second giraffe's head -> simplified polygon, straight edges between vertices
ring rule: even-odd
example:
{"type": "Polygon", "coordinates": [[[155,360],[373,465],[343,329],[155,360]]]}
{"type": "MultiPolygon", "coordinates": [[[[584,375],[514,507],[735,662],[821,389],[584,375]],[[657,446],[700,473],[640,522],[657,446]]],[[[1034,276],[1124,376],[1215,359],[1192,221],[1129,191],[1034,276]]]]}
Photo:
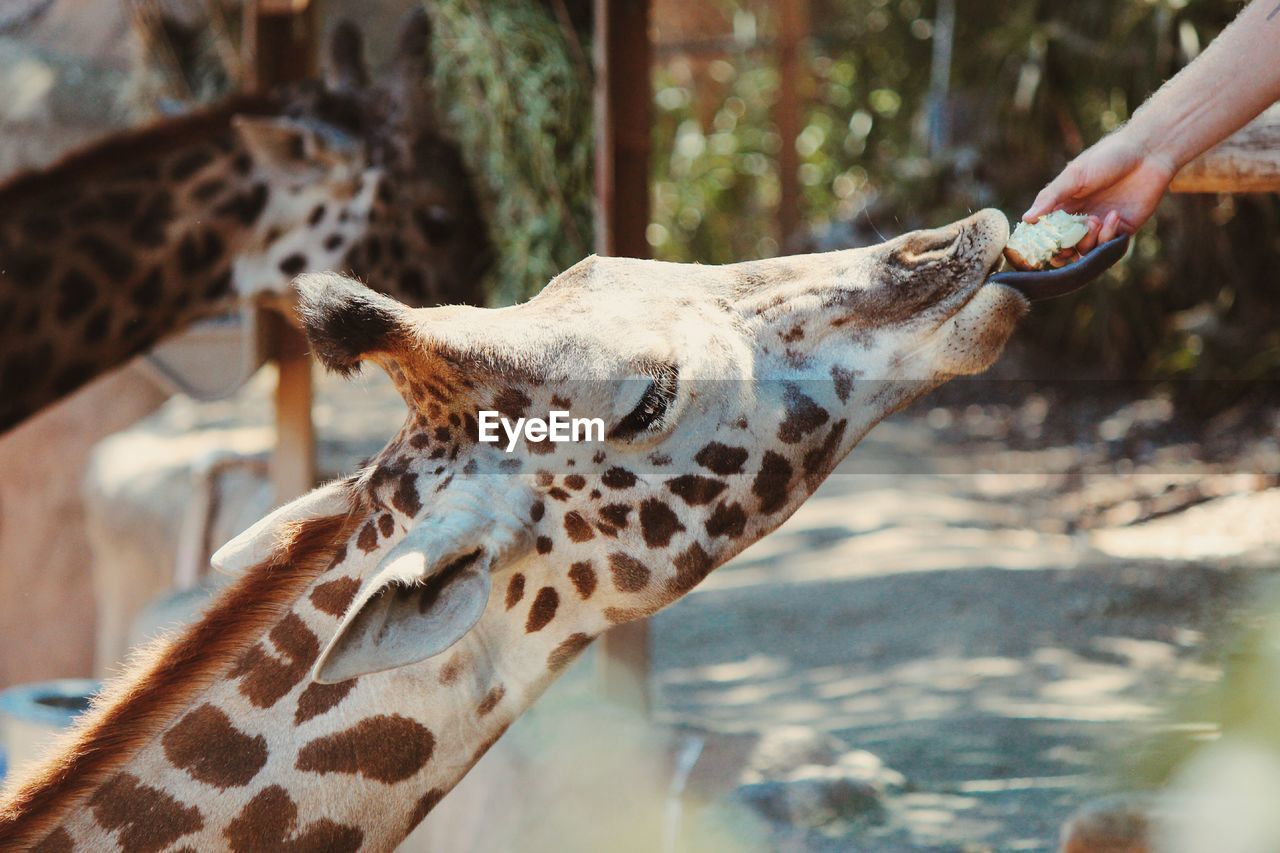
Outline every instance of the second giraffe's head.
{"type": "Polygon", "coordinates": [[[926,391],[956,375],[982,371],[995,360],[1027,306],[1018,292],[987,281],[1008,236],[1006,220],[996,211],[983,211],[947,227],[910,234],[870,248],[715,267],[590,257],[559,276],[539,296],[522,305],[497,310],[463,307],[412,310],[336,274],[305,275],[297,283],[313,350],[329,368],[346,374],[368,360],[386,369],[409,405],[406,424],[366,470],[283,508],[219,552],[214,561],[230,569],[251,566],[268,554],[287,523],[321,515],[356,513],[355,532],[339,560],[361,584],[320,657],[313,675],[323,682],[408,665],[441,652],[469,634],[526,644],[533,659],[554,671],[566,655],[612,625],[648,615],[689,591],[717,566],[779,525],[804,501],[872,426],[926,391]],[[557,419],[568,441],[550,441],[557,419]]]}
{"type": "Polygon", "coordinates": [[[417,305],[476,300],[476,283],[491,259],[488,235],[479,204],[458,147],[444,134],[431,83],[430,18],[418,7],[406,18],[388,71],[373,81],[365,64],[361,32],[350,21],[337,25],[330,43],[326,79],[287,86],[273,96],[282,102],[282,114],[238,115],[233,123],[264,189],[256,209],[259,245],[244,248],[236,262],[236,285],[243,292],[286,292],[292,277],[302,271],[330,268],[353,271],[378,289],[417,305]]]}

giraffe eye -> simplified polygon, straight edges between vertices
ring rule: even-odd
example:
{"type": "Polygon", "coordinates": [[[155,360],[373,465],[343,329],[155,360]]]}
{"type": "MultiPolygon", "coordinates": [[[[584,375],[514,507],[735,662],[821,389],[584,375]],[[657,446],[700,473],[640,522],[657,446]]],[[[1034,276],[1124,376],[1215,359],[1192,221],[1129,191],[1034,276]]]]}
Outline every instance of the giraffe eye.
{"type": "Polygon", "coordinates": [[[608,437],[614,440],[628,440],[653,431],[660,425],[676,396],[678,381],[678,371],[673,367],[664,367],[652,378],[635,407],[620,421],[611,430],[608,437]]]}

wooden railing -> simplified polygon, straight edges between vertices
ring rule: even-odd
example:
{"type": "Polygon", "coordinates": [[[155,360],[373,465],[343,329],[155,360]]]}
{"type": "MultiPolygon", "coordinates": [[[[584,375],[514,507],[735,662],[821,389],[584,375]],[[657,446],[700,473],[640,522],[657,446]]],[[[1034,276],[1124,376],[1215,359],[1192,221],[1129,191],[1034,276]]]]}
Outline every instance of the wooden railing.
{"type": "Polygon", "coordinates": [[[1229,193],[1280,192],[1280,104],[1276,104],[1235,134],[1190,163],[1175,177],[1170,190],[1181,193],[1229,193]]]}

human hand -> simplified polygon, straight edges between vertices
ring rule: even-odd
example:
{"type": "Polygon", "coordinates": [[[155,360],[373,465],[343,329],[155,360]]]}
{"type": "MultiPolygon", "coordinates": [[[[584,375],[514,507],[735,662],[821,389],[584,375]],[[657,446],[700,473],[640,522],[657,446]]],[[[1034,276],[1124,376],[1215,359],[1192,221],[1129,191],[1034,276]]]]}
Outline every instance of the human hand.
{"type": "Polygon", "coordinates": [[[1149,219],[1177,171],[1170,161],[1156,154],[1121,130],[1103,139],[1073,160],[1062,173],[1043,189],[1022,219],[1032,223],[1043,215],[1061,207],[1071,213],[1084,213],[1090,217],[1090,232],[1072,251],[1072,256],[1084,254],[1121,233],[1133,233],[1149,219]]]}

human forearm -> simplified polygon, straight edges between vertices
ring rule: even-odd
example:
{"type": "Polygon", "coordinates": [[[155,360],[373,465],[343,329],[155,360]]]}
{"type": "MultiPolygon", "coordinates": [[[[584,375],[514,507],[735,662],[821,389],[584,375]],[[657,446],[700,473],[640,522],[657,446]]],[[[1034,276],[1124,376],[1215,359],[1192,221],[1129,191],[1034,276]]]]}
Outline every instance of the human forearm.
{"type": "Polygon", "coordinates": [[[1254,0],[1195,61],[1176,74],[1136,112],[1124,131],[1153,158],[1174,171],[1231,134],[1280,97],[1280,4],[1275,0],[1254,0]]]}

